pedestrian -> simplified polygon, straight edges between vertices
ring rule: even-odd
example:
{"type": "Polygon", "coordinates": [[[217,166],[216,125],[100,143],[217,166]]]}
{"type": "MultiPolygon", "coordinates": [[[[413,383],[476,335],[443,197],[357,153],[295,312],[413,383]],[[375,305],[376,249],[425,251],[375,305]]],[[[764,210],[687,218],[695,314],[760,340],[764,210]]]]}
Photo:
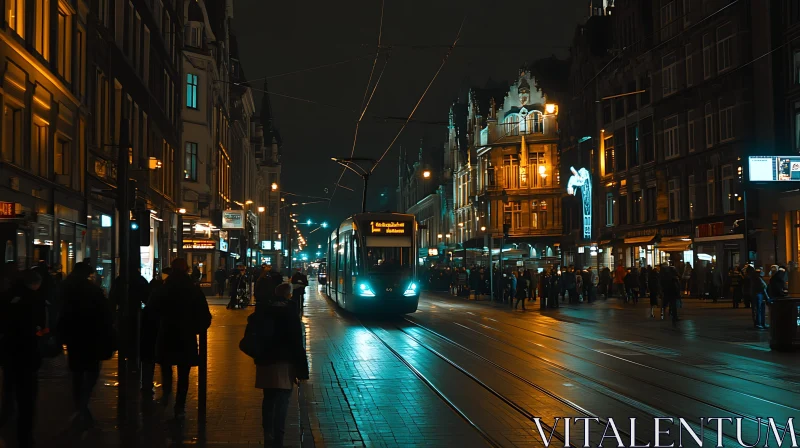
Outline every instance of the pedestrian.
{"type": "MultiPolygon", "coordinates": [[[[616,289],[616,292],[621,299],[627,297],[625,285],[625,277],[627,274],[626,270],[621,264],[617,266],[614,272],[613,284],[616,289]]],[[[609,291],[609,296],[611,293],[609,291]]]]}
{"type": "Polygon", "coordinates": [[[239,264],[231,276],[230,281],[230,299],[226,309],[235,309],[239,304],[239,297],[243,292],[246,296],[246,273],[244,265],[239,264]]]}
{"type": "Polygon", "coordinates": [[[173,366],[176,366],[178,376],[174,410],[176,420],[181,421],[185,418],[185,407],[189,384],[189,376],[191,367],[199,365],[199,355],[197,341],[197,336],[209,328],[212,318],[206,298],[202,291],[189,275],[189,268],[185,259],[177,258],[171,263],[172,271],[161,289],[153,295],[147,306],[159,322],[159,330],[157,338],[155,355],[156,361],[161,366],[163,394],[161,401],[164,406],[168,405],[172,390],[173,366]]]}
{"type": "Polygon", "coordinates": [[[650,296],[650,317],[653,318],[655,317],[654,313],[655,309],[659,307],[659,295],[661,294],[660,281],[659,282],[660,277],[658,267],[654,268],[648,266],[648,288],[650,296]]]}
{"type": "Polygon", "coordinates": [[[509,270],[506,275],[507,289],[506,289],[508,296],[509,302],[508,300],[509,306],[514,306],[515,301],[518,282],[514,271],[509,270]]]}
{"type": "Polygon", "coordinates": [[[578,301],[583,301],[583,291],[584,287],[583,282],[583,277],[582,272],[578,271],[576,273],[576,293],[578,301]]]}
{"type": "Polygon", "coordinates": [[[678,316],[678,303],[680,299],[681,290],[680,277],[677,271],[674,267],[663,264],[659,278],[659,282],[663,298],[661,317],[663,321],[665,308],[669,307],[673,323],[676,323],[680,320],[678,316]]]}
{"type": "Polygon", "coordinates": [[[303,308],[306,288],[309,284],[308,277],[302,272],[302,268],[297,268],[297,270],[292,277],[291,282],[293,290],[292,298],[299,314],[301,313],[303,308]]]}
{"type": "Polygon", "coordinates": [[[62,294],[63,300],[63,312],[58,324],[60,339],[67,347],[68,365],[72,375],[72,391],[76,409],[76,421],[86,429],[92,426],[94,421],[89,406],[91,395],[99,377],[102,361],[110,359],[115,350],[112,304],[105,296],[103,290],[90,279],[93,269],[82,262],[77,263],[63,284],[62,294]]]}
{"type": "Polygon", "coordinates": [[[162,289],[172,270],[172,267],[165,267],[161,272],[157,278],[154,278],[150,285],[151,294],[144,303],[144,307],[141,314],[140,347],[140,357],[142,365],[142,383],[141,394],[144,402],[151,402],[154,397],[154,385],[155,353],[160,321],[157,315],[153,314],[152,307],[147,306],[154,294],[160,294],[162,289]]]}
{"type": "Polygon", "coordinates": [[[527,298],[527,282],[522,273],[516,271],[516,302],[514,305],[514,309],[516,310],[519,304],[522,303],[522,310],[525,311],[525,302],[527,298]]]}
{"type": "Polygon", "coordinates": [[[639,290],[639,279],[638,270],[635,266],[629,269],[627,274],[625,278],[625,283],[627,295],[626,298],[626,303],[631,300],[634,304],[638,304],[639,290]]]}
{"type": "Polygon", "coordinates": [[[548,302],[552,308],[559,308],[559,294],[561,282],[558,270],[554,266],[551,271],[550,279],[549,296],[548,302]]]}
{"type": "Polygon", "coordinates": [[[273,294],[274,300],[257,309],[253,316],[272,320],[272,334],[263,355],[255,359],[256,369],[256,378],[255,387],[263,390],[262,421],[266,446],[283,447],[283,442],[289,401],[294,383],[309,379],[309,370],[302,329],[302,324],[298,315],[288,302],[293,293],[291,284],[279,284],[273,294]]]}
{"type": "Polygon", "coordinates": [[[766,304],[769,298],[767,291],[767,285],[762,278],[762,269],[759,268],[755,270],[750,269],[750,293],[752,304],[751,312],[755,328],[761,330],[766,329],[765,318],[766,304]]]}
{"type": "Polygon", "coordinates": [[[710,295],[713,303],[717,303],[722,294],[723,288],[723,281],[722,272],[716,264],[711,264],[710,281],[710,295]]]}
{"type": "Polygon", "coordinates": [[[275,288],[283,282],[283,278],[277,273],[272,271],[272,265],[264,265],[255,285],[254,291],[256,306],[273,301],[275,288]]]}
{"type": "Polygon", "coordinates": [[[687,262],[685,265],[684,270],[682,275],[683,287],[683,295],[688,297],[691,292],[691,281],[693,272],[692,268],[691,263],[687,262]]]}
{"type": "Polygon", "coordinates": [[[729,285],[733,304],[733,308],[738,308],[742,300],[742,283],[743,279],[738,267],[735,267],[732,273],[729,277],[729,285]]]}
{"type": "Polygon", "coordinates": [[[784,267],[780,267],[774,266],[776,268],[769,281],[768,293],[770,298],[778,298],[786,296],[786,292],[787,279],[786,270],[784,267]]]}
{"type": "Polygon", "coordinates": [[[203,275],[197,263],[194,263],[192,267],[191,274],[191,278],[195,283],[199,283],[201,280],[203,275]]]}
{"type": "Polygon", "coordinates": [[[38,293],[43,280],[36,270],[26,270],[19,274],[7,266],[3,276],[3,289],[0,294],[0,359],[3,375],[3,385],[2,408],[0,412],[0,428],[12,418],[16,406],[17,414],[17,438],[19,447],[24,448],[33,446],[33,430],[37,396],[38,371],[41,365],[41,356],[39,352],[39,335],[47,330],[44,304],[38,293]]]}
{"type": "Polygon", "coordinates": [[[220,266],[215,273],[215,278],[217,289],[217,293],[220,297],[224,297],[226,282],[228,275],[226,270],[224,266],[220,266]]]}

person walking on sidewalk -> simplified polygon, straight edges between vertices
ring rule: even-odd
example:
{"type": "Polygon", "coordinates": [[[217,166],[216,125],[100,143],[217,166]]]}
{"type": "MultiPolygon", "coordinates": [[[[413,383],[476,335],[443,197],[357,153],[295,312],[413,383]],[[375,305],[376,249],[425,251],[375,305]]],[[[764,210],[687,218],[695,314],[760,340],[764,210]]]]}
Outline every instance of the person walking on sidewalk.
{"type": "Polygon", "coordinates": [[[220,297],[224,297],[226,282],[228,275],[226,270],[224,266],[220,266],[215,272],[215,278],[217,289],[217,293],[220,297]]]}
{"type": "MultiPolygon", "coordinates": [[[[110,359],[115,351],[112,304],[104,295],[103,290],[90,279],[93,269],[81,261],[75,265],[72,272],[62,284],[63,312],[58,325],[60,339],[67,347],[69,368],[72,373],[72,390],[77,412],[77,422],[87,429],[93,425],[93,418],[89,410],[89,404],[92,392],[98,380],[102,361],[110,359]]],[[[140,300],[137,296],[130,300],[140,300]]]]}
{"type": "Polygon", "coordinates": [[[288,284],[280,284],[274,291],[274,300],[262,307],[257,309],[253,316],[263,321],[272,327],[270,340],[264,344],[265,349],[262,355],[255,359],[256,375],[255,388],[263,389],[262,414],[262,424],[264,432],[265,446],[283,447],[288,406],[294,383],[309,379],[309,369],[303,335],[302,324],[298,315],[288,302],[292,295],[292,286],[288,284]]]}
{"type": "Polygon", "coordinates": [[[689,296],[691,292],[691,282],[693,270],[691,264],[687,262],[685,265],[682,275],[683,295],[689,296]]]}
{"type": "Polygon", "coordinates": [[[152,307],[147,306],[153,294],[159,293],[172,271],[171,267],[165,267],[158,278],[153,279],[150,285],[151,296],[148,297],[141,315],[140,348],[140,357],[142,365],[142,384],[141,393],[142,397],[145,402],[152,402],[154,395],[154,386],[155,351],[160,322],[158,318],[152,311],[152,307]]]}
{"type": "Polygon", "coordinates": [[[283,282],[283,278],[279,273],[272,271],[272,265],[265,265],[262,270],[256,282],[254,290],[255,299],[257,308],[261,304],[266,305],[274,300],[274,294],[275,288],[283,282]]]}
{"type": "Polygon", "coordinates": [[[766,329],[765,318],[766,303],[769,298],[767,291],[767,285],[762,278],[762,271],[760,268],[755,270],[750,269],[750,294],[752,301],[752,315],[755,328],[761,330],[766,329]]]}
{"type": "Polygon", "coordinates": [[[787,276],[786,269],[783,267],[772,266],[776,269],[770,278],[768,290],[770,298],[776,298],[785,297],[787,292],[787,276]]]}
{"type": "Polygon", "coordinates": [[[17,409],[17,438],[19,448],[33,447],[33,431],[37,394],[38,372],[41,365],[38,335],[45,331],[46,321],[44,303],[38,293],[42,283],[42,277],[34,270],[27,270],[18,275],[9,268],[4,274],[4,290],[0,292],[0,335],[0,363],[2,367],[3,379],[2,411],[0,411],[0,428],[12,418],[15,405],[17,409]]]}
{"type": "Polygon", "coordinates": [[[653,318],[655,317],[654,313],[655,309],[659,307],[659,295],[661,295],[660,281],[660,277],[658,267],[654,268],[648,266],[648,289],[650,296],[650,317],[653,318]]]}
{"type": "MultiPolygon", "coordinates": [[[[625,298],[627,297],[625,285],[625,279],[627,272],[625,268],[621,264],[617,266],[614,272],[613,284],[617,294],[621,298],[625,298]]],[[[612,294],[609,292],[609,296],[612,294]]]]}
{"type": "Polygon", "coordinates": [[[516,301],[514,305],[514,309],[516,310],[519,304],[522,303],[522,310],[525,311],[525,302],[527,298],[527,281],[524,277],[523,273],[516,272],[511,275],[516,277],[516,301]]]}
{"type": "Polygon", "coordinates": [[[742,275],[740,272],[738,267],[735,267],[733,271],[729,277],[729,285],[733,304],[733,308],[738,308],[742,299],[742,275]]]}
{"type": "Polygon", "coordinates": [[[674,267],[664,264],[662,267],[659,279],[659,282],[663,296],[663,300],[661,316],[662,320],[664,319],[664,312],[666,307],[669,307],[673,323],[679,322],[678,311],[678,302],[680,298],[681,290],[680,277],[677,271],[674,267]]]}
{"type": "Polygon", "coordinates": [[[292,298],[297,308],[298,313],[302,313],[304,303],[306,288],[309,284],[308,277],[302,272],[302,268],[298,267],[291,279],[293,290],[292,298]]]}
{"type": "Polygon", "coordinates": [[[177,390],[174,409],[176,420],[181,421],[185,418],[185,407],[189,384],[189,375],[191,367],[200,365],[197,338],[198,334],[206,331],[210,326],[212,318],[206,298],[199,286],[189,275],[189,266],[184,258],[176,258],[171,264],[172,272],[165,282],[164,287],[154,294],[147,306],[159,322],[159,330],[156,345],[155,358],[161,368],[163,389],[162,404],[167,406],[172,390],[173,366],[177,366],[177,390]]]}

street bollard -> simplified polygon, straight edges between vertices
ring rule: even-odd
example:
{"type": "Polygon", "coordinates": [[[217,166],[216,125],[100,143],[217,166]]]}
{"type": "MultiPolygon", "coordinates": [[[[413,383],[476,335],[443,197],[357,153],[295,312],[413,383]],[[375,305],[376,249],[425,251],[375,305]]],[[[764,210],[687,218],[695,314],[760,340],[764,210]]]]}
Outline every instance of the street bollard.
{"type": "Polygon", "coordinates": [[[208,348],[207,329],[199,334],[199,354],[200,360],[198,368],[198,436],[202,441],[204,438],[206,425],[207,407],[207,398],[208,356],[208,348]]]}

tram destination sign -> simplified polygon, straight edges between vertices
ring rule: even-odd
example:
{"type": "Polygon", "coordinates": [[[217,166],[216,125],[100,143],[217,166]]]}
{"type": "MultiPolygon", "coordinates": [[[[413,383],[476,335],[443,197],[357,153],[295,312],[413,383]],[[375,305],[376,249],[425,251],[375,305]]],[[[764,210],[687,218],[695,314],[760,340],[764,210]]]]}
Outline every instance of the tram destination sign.
{"type": "Polygon", "coordinates": [[[800,181],[800,156],[749,156],[749,180],[753,182],[796,182],[800,181]]]}
{"type": "Polygon", "coordinates": [[[407,234],[410,228],[411,224],[410,222],[393,221],[370,221],[370,234],[375,235],[403,235],[407,234]]]}

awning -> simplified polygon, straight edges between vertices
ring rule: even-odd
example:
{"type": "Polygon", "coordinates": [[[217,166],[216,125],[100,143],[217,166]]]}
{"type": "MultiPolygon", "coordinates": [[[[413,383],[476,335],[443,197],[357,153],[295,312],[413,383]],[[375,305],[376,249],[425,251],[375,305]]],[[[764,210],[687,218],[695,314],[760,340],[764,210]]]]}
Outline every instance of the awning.
{"type": "Polygon", "coordinates": [[[692,243],[691,238],[687,235],[688,236],[683,236],[663,238],[657,247],[658,250],[665,252],[679,252],[686,251],[692,243]]]}
{"type": "Polygon", "coordinates": [[[730,234],[728,235],[724,235],[709,237],[705,237],[695,238],[694,241],[695,243],[704,242],[727,241],[725,240],[739,240],[744,239],[743,234],[730,234]]]}
{"type": "Polygon", "coordinates": [[[625,244],[638,245],[647,245],[652,244],[653,240],[655,239],[655,235],[648,236],[636,237],[629,238],[625,238],[624,241],[625,244]]]}

